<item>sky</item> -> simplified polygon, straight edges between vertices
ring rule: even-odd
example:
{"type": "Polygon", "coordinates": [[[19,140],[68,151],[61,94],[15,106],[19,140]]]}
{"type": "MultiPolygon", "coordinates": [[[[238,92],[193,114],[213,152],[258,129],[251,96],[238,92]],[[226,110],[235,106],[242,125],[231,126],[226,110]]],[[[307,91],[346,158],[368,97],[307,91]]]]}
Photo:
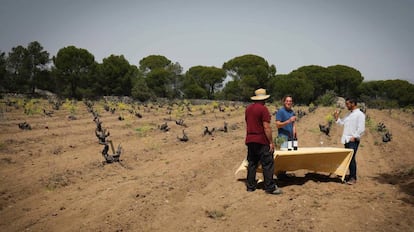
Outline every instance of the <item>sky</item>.
{"type": "Polygon", "coordinates": [[[184,72],[196,65],[221,67],[226,62],[236,57],[248,54],[253,54],[264,58],[268,63],[276,66],[277,74],[287,74],[303,66],[316,65],[326,67],[339,64],[351,67],[360,71],[365,81],[399,79],[414,83],[414,0],[223,0],[38,0],[1,0],[0,5],[0,51],[8,54],[12,48],[20,45],[27,47],[30,42],[38,41],[51,56],[55,56],[60,49],[69,46],[87,49],[100,64],[103,59],[112,55],[123,55],[131,64],[139,66],[139,61],[149,55],[161,55],[182,66],[184,72]]]}

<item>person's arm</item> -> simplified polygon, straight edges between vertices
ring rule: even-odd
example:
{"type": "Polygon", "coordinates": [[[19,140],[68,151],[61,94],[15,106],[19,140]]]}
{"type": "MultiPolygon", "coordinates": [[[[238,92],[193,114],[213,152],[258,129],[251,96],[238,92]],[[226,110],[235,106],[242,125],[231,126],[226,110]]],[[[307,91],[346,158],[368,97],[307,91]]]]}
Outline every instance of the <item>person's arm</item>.
{"type": "Polygon", "coordinates": [[[281,128],[289,124],[290,123],[291,123],[296,121],[296,116],[293,116],[291,117],[287,120],[283,122],[279,121],[281,120],[276,120],[276,126],[277,128],[281,128]]]}
{"type": "Polygon", "coordinates": [[[340,118],[339,117],[340,112],[337,110],[334,112],[335,121],[337,124],[342,125],[344,124],[343,120],[340,118]]]}
{"type": "Polygon", "coordinates": [[[265,134],[269,142],[270,150],[272,153],[274,150],[274,144],[272,136],[272,130],[269,122],[265,122],[264,120],[263,125],[265,134]]]}
{"type": "Polygon", "coordinates": [[[293,134],[294,138],[297,138],[296,125],[296,123],[293,123],[293,134]]]}
{"type": "Polygon", "coordinates": [[[285,126],[287,123],[284,123],[287,121],[283,122],[282,122],[278,120],[276,120],[276,126],[277,128],[281,128],[285,126]]]}

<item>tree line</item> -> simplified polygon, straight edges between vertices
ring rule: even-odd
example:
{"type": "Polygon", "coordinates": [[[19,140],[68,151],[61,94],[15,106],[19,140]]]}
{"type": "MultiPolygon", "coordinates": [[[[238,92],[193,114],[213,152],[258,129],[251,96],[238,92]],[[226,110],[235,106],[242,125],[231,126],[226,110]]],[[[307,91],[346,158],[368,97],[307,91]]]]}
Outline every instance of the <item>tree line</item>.
{"type": "Polygon", "coordinates": [[[55,56],[51,57],[38,41],[30,42],[26,47],[20,45],[12,48],[8,54],[0,51],[0,92],[29,93],[34,93],[36,89],[48,90],[57,94],[62,98],[85,99],[93,99],[108,95],[123,96],[129,96],[137,100],[144,101],[153,100],[157,98],[178,99],[206,99],[248,101],[256,88],[266,88],[273,101],[278,101],[285,95],[289,94],[293,96],[297,104],[308,104],[316,102],[323,96],[327,94],[337,96],[354,97],[365,102],[372,107],[397,107],[414,106],[414,85],[404,80],[371,81],[365,82],[360,72],[354,68],[344,65],[337,65],[326,67],[315,65],[304,66],[292,71],[288,74],[277,74],[276,66],[267,62],[264,58],[253,54],[247,54],[233,58],[223,63],[222,67],[206,66],[199,65],[191,67],[185,72],[178,62],[174,62],[161,55],[150,55],[141,59],[136,65],[129,63],[123,55],[111,55],[103,59],[101,63],[96,62],[94,56],[86,49],[69,46],[60,49],[55,56]]]}

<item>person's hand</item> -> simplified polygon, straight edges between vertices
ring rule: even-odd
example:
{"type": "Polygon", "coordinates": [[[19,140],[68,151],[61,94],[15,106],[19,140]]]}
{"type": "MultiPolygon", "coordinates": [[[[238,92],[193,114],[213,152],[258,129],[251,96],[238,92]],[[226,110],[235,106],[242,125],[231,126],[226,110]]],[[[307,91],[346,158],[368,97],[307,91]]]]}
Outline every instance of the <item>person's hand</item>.
{"type": "Polygon", "coordinates": [[[269,152],[273,153],[274,151],[274,147],[275,149],[274,144],[275,143],[270,143],[269,146],[269,152]]]}
{"type": "Polygon", "coordinates": [[[334,115],[335,119],[337,120],[339,116],[339,111],[337,110],[335,110],[334,115]]]}
{"type": "Polygon", "coordinates": [[[290,123],[293,122],[297,121],[296,120],[296,116],[292,116],[289,120],[290,123]]]}

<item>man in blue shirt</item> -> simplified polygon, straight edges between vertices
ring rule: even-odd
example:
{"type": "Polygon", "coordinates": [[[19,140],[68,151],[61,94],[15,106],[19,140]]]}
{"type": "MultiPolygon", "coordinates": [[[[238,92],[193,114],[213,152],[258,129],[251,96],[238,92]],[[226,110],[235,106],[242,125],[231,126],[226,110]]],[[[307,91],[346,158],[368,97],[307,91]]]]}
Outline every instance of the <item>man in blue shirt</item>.
{"type": "Polygon", "coordinates": [[[287,95],[283,97],[282,101],[284,106],[279,109],[276,114],[276,126],[278,129],[278,137],[280,137],[284,138],[284,142],[281,145],[281,149],[284,149],[283,150],[287,148],[287,142],[288,138],[293,139],[293,138],[297,138],[295,122],[296,121],[296,117],[294,112],[292,108],[293,103],[293,99],[291,95],[287,95]]]}

